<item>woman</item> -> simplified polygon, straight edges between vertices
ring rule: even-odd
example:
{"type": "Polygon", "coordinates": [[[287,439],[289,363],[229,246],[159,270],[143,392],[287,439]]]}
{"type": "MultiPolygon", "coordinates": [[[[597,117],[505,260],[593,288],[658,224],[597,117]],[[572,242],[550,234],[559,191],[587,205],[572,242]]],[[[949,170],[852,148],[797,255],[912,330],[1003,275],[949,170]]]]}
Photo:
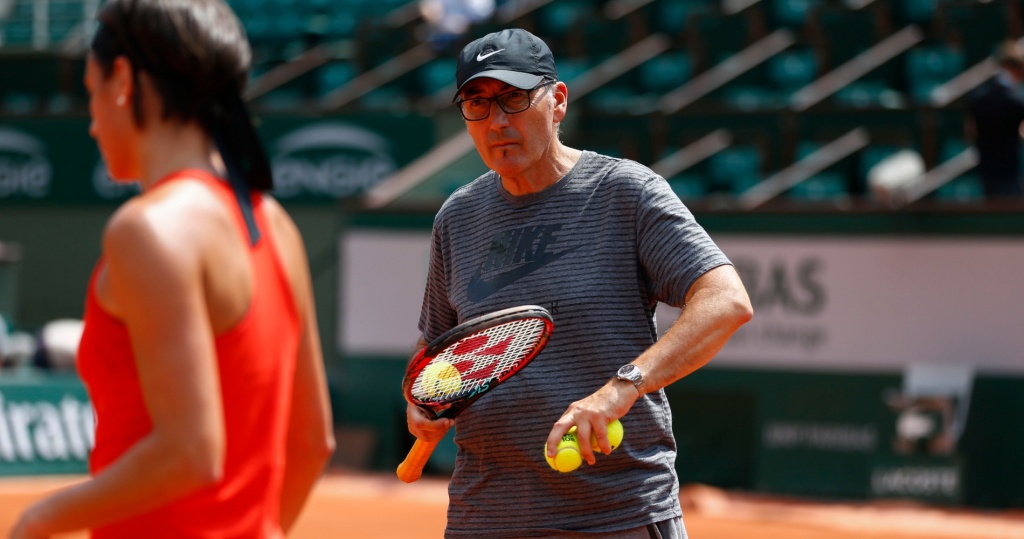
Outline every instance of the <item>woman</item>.
{"type": "Polygon", "coordinates": [[[93,478],[40,501],[26,511],[12,533],[13,538],[39,538],[88,527],[95,538],[280,538],[292,525],[332,451],[331,420],[307,263],[300,234],[283,209],[263,191],[271,188],[270,169],[241,98],[251,53],[237,18],[221,0],[109,0],[98,15],[100,25],[87,61],[85,82],[90,95],[91,133],[114,179],[140,181],[144,192],[122,206],[110,219],[103,236],[103,253],[88,287],[84,332],[77,361],[97,413],[96,445],[89,460],[93,478]]]}

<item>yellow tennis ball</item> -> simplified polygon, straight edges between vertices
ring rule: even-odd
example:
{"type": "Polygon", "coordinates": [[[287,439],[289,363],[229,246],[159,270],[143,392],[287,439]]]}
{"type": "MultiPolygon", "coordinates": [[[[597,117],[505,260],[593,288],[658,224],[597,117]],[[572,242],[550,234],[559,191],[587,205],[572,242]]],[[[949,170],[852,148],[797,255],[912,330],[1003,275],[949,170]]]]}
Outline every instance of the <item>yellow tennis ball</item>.
{"type": "MultiPolygon", "coordinates": [[[[620,445],[624,434],[622,425],[620,421],[617,419],[612,421],[608,425],[607,435],[612,451],[614,451],[620,445]]],[[[592,433],[591,440],[591,445],[594,451],[601,452],[597,439],[596,434],[592,433]]]]}
{"type": "Polygon", "coordinates": [[[573,432],[569,432],[563,435],[557,447],[555,457],[549,457],[545,447],[544,452],[545,458],[551,468],[557,471],[565,473],[574,471],[581,465],[583,461],[576,436],[573,432]]]}
{"type": "Polygon", "coordinates": [[[452,364],[442,361],[438,361],[425,367],[421,379],[421,383],[424,391],[431,396],[451,395],[458,392],[461,388],[461,376],[459,372],[452,364]]]}

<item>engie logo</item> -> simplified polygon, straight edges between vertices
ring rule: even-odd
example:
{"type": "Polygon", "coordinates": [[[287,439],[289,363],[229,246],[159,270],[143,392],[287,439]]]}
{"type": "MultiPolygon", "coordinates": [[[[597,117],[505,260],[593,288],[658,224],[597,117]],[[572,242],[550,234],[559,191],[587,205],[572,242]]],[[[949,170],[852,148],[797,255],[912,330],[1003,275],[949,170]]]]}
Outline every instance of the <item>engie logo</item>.
{"type": "Polygon", "coordinates": [[[272,162],[275,185],[274,194],[282,199],[305,195],[321,198],[342,198],[352,196],[365,190],[393,172],[396,167],[391,156],[389,141],[377,134],[363,128],[340,123],[321,123],[296,130],[282,137],[274,144],[272,162]]]}
{"type": "Polygon", "coordinates": [[[13,129],[0,127],[0,198],[26,197],[36,199],[49,195],[53,174],[51,162],[46,154],[45,144],[35,137],[13,129]]]}
{"type": "Polygon", "coordinates": [[[36,400],[17,402],[9,402],[4,399],[4,395],[0,392],[0,465],[7,463],[20,463],[66,461],[85,461],[94,444],[94,412],[90,404],[66,394],[59,402],[36,400]]]}

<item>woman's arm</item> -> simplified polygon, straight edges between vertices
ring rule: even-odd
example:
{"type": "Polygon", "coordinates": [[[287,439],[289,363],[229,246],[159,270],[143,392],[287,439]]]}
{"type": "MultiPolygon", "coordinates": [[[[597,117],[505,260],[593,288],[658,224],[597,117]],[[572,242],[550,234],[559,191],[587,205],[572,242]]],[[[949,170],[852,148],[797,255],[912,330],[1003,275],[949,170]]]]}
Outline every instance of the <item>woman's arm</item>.
{"type": "Polygon", "coordinates": [[[266,204],[273,224],[275,243],[288,274],[296,304],[302,318],[302,332],[296,366],[286,445],[286,465],[280,508],[280,524],[286,533],[294,525],[308,497],[334,450],[333,424],[307,257],[299,231],[281,207],[268,198],[266,204]]]}

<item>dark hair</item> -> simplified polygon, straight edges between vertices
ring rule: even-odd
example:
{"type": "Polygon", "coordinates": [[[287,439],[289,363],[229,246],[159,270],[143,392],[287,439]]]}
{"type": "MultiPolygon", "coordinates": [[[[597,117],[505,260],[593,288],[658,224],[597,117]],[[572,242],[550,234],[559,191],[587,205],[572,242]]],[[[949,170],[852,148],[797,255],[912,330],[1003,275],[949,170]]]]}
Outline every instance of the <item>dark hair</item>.
{"type": "MultiPolygon", "coordinates": [[[[273,186],[270,165],[242,97],[251,61],[251,50],[241,23],[224,0],[109,0],[96,16],[100,25],[91,45],[93,57],[106,76],[110,76],[115,58],[125,56],[132,65],[134,83],[138,88],[139,72],[148,72],[163,102],[163,118],[199,122],[211,134],[228,169],[229,179],[246,214],[249,189],[270,190],[273,186]]],[[[144,125],[140,92],[135,92],[132,105],[136,123],[144,125]]]]}

